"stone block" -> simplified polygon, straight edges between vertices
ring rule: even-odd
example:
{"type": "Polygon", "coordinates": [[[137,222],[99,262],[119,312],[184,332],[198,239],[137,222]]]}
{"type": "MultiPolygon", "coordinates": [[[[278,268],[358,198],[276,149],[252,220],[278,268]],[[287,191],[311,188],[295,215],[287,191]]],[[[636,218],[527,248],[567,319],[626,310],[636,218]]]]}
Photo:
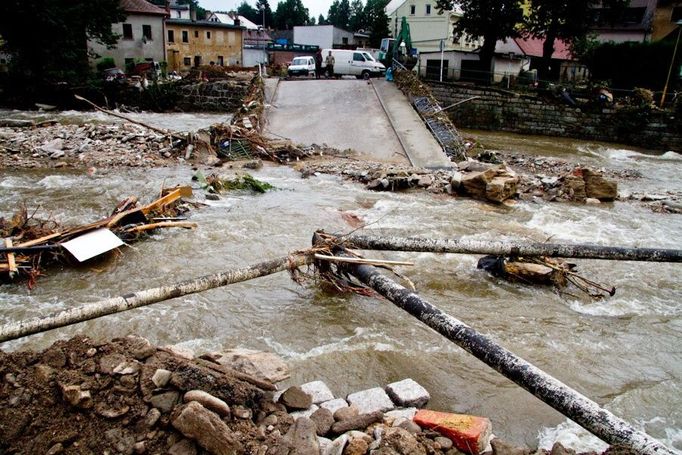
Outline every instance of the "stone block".
{"type": "Polygon", "coordinates": [[[334,399],[334,395],[328,387],[323,381],[315,381],[307,383],[300,386],[303,391],[312,397],[312,402],[315,404],[319,404],[324,402],[329,401],[334,399]]]}
{"type": "Polygon", "coordinates": [[[396,405],[407,407],[422,407],[428,403],[430,396],[429,392],[423,387],[411,378],[408,378],[400,381],[386,385],[386,392],[396,405]]]}
{"type": "Polygon", "coordinates": [[[291,412],[290,415],[294,420],[296,420],[302,417],[310,418],[314,412],[318,410],[319,408],[320,407],[314,404],[311,407],[305,410],[298,411],[294,412],[291,412]]]}
{"type": "Polygon", "coordinates": [[[417,412],[417,408],[411,407],[412,408],[398,409],[391,411],[385,413],[384,417],[384,421],[388,423],[400,419],[412,420],[417,412]]]}
{"type": "Polygon", "coordinates": [[[390,398],[382,388],[378,387],[369,389],[351,394],[347,396],[348,403],[356,406],[361,414],[371,413],[377,411],[383,412],[393,410],[395,406],[390,398]]]}
{"type": "Polygon", "coordinates": [[[327,401],[320,404],[320,407],[325,408],[329,410],[334,414],[337,410],[341,408],[347,407],[349,406],[345,399],[341,398],[331,400],[327,401]]]}

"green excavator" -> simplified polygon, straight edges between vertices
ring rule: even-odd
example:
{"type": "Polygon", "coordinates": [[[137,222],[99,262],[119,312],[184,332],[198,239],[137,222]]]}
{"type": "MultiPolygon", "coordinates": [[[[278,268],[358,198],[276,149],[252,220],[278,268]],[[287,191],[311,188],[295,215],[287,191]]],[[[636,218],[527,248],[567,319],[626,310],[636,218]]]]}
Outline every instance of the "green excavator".
{"type": "Polygon", "coordinates": [[[409,24],[404,16],[401,18],[401,27],[400,32],[396,38],[383,38],[381,45],[379,59],[386,67],[393,66],[394,62],[408,70],[412,70],[417,63],[418,59],[417,54],[417,49],[413,48],[412,44],[409,24]]]}

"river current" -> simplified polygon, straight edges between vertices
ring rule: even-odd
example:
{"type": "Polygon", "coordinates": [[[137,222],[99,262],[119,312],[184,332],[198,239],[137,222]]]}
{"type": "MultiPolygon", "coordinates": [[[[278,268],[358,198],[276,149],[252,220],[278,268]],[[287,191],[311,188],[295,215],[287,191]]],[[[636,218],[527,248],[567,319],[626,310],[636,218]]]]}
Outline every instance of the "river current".
{"type": "MultiPolygon", "coordinates": [[[[320,228],[338,233],[351,231],[341,214],[350,211],[369,224],[368,233],[468,239],[585,242],[623,246],[682,248],[681,216],[655,213],[641,204],[624,202],[597,205],[519,203],[512,206],[494,206],[463,198],[439,197],[423,193],[375,193],[336,177],[321,175],[303,179],[291,168],[268,166],[252,174],[277,188],[263,195],[234,193],[192,211],[190,219],[200,224],[196,230],[161,230],[149,239],[122,250],[122,254],[88,268],[49,269],[31,292],[23,285],[0,285],[0,324],[20,321],[113,296],[249,264],[309,246],[313,231],[320,228]]],[[[292,369],[291,385],[322,378],[337,396],[411,377],[426,387],[432,396],[429,408],[489,416],[495,435],[520,444],[549,447],[556,439],[578,450],[603,449],[606,445],[387,301],[353,295],[328,294],[311,283],[300,286],[283,273],[244,283],[188,296],[3,344],[1,349],[43,349],[54,341],[82,333],[99,340],[139,333],[157,344],[178,344],[201,352],[241,347],[273,351],[283,357],[292,369]]],[[[476,269],[477,256],[367,252],[367,256],[416,262],[414,267],[399,267],[426,299],[668,445],[682,450],[682,291],[680,265],[577,260],[582,274],[618,288],[615,296],[598,302],[556,294],[552,289],[507,283],[476,269]]],[[[8,216],[22,203],[67,225],[89,222],[108,214],[117,202],[133,194],[150,201],[163,185],[189,184],[193,171],[187,167],[145,170],[103,170],[91,176],[82,170],[3,170],[0,180],[0,216],[8,216]]],[[[493,133],[469,132],[491,149],[559,157],[598,167],[640,170],[643,178],[621,182],[620,192],[682,191],[681,154],[654,154],[621,146],[493,133]]],[[[202,126],[169,115],[160,125],[194,129],[202,126]]],[[[206,125],[221,120],[204,115],[206,125]]],[[[196,189],[196,198],[203,201],[203,191],[196,189]]]]}

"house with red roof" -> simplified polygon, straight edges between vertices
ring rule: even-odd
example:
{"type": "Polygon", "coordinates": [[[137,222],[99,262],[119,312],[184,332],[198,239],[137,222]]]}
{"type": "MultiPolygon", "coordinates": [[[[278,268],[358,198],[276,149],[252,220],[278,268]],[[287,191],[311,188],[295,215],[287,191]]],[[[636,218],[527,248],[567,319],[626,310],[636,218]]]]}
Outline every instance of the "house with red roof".
{"type": "MultiPolygon", "coordinates": [[[[536,38],[513,38],[505,41],[501,40],[496,43],[496,55],[494,63],[497,79],[501,79],[501,74],[517,75],[521,71],[540,69],[542,62],[544,40],[536,38]]],[[[554,43],[554,51],[552,55],[549,72],[551,80],[556,81],[580,80],[587,77],[587,68],[575,60],[568,43],[558,39],[554,43]]]]}
{"type": "Polygon", "coordinates": [[[117,67],[124,69],[129,64],[144,62],[162,62],[166,60],[165,43],[165,19],[168,15],[168,11],[145,0],[120,0],[120,5],[126,14],[126,18],[123,22],[112,24],[113,31],[120,37],[115,48],[109,49],[105,46],[92,40],[88,41],[88,49],[97,56],[92,59],[93,65],[103,57],[113,58],[117,67]]]}

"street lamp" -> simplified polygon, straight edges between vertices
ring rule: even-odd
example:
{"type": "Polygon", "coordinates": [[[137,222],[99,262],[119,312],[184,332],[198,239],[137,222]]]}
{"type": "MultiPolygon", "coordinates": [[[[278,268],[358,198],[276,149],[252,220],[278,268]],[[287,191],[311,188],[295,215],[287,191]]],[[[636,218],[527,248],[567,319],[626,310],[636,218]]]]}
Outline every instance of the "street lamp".
{"type": "Polygon", "coordinates": [[[660,108],[663,108],[672,71],[674,64],[679,43],[680,39],[680,35],[682,34],[682,20],[679,20],[675,23],[678,27],[678,33],[676,42],[666,81],[663,91],[660,103],[660,108]]]}

